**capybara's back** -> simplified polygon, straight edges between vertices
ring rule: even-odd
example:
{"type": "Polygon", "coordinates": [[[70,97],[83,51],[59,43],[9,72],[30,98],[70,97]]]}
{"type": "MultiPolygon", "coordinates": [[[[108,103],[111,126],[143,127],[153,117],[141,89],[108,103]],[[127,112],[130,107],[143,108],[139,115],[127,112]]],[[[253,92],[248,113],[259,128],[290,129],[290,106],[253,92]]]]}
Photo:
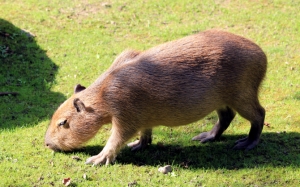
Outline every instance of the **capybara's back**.
{"type": "MultiPolygon", "coordinates": [[[[234,149],[252,149],[258,142],[263,126],[265,111],[259,103],[258,98],[259,87],[265,75],[267,67],[267,59],[260,47],[245,38],[225,32],[214,30],[210,30],[160,45],[143,52],[125,51],[116,59],[111,68],[89,87],[85,89],[80,89],[55,112],[51,123],[55,122],[71,110],[75,111],[65,119],[70,123],[74,119],[72,123],[74,134],[71,127],[62,129],[73,135],[71,148],[83,143],[86,139],[78,138],[81,132],[94,135],[102,124],[112,122],[112,134],[103,150],[100,154],[90,158],[86,163],[108,163],[113,160],[122,145],[138,132],[141,134],[140,139],[132,143],[128,144],[133,150],[140,149],[151,143],[152,128],[159,125],[170,126],[177,126],[184,125],[199,120],[216,109],[219,119],[211,131],[201,133],[192,139],[204,142],[218,139],[229,125],[237,112],[243,117],[251,122],[251,129],[248,137],[237,141],[234,149]]],[[[52,130],[51,124],[46,135],[46,143],[50,148],[63,149],[68,149],[66,137],[60,137],[61,132],[52,130]]],[[[92,138],[86,134],[87,139],[92,138]]]]}
{"type": "Polygon", "coordinates": [[[237,110],[241,107],[246,110],[251,110],[246,104],[248,100],[252,101],[257,100],[258,88],[266,73],[266,56],[258,46],[250,41],[232,34],[216,31],[209,31],[164,44],[158,46],[144,52],[133,59],[131,63],[121,67],[108,76],[105,83],[106,85],[104,100],[117,112],[121,111],[126,112],[128,116],[139,116],[138,120],[145,126],[151,127],[156,125],[175,126],[193,122],[205,116],[209,113],[223,106],[229,106],[237,110]],[[141,120],[146,117],[148,120],[141,120]]]}

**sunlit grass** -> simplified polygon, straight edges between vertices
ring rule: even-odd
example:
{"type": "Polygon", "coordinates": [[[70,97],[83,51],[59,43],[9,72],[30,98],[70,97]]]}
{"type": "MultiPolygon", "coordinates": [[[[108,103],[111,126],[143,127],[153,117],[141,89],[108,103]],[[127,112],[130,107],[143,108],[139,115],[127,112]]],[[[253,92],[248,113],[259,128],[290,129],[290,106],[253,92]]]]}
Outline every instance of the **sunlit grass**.
{"type": "Polygon", "coordinates": [[[0,186],[61,186],[64,178],[71,178],[73,186],[250,186],[298,186],[300,181],[300,125],[300,68],[300,26],[299,1],[224,1],[220,0],[190,1],[128,1],[114,1],[100,2],[95,0],[59,1],[30,0],[24,1],[4,1],[0,0],[0,91],[15,91],[21,93],[17,97],[7,96],[0,97],[0,174],[0,186]],[[117,54],[128,48],[143,50],[161,43],[212,28],[216,28],[232,32],[246,37],[259,44],[268,56],[268,71],[260,93],[260,99],[267,112],[266,121],[269,126],[265,126],[260,144],[255,149],[248,152],[231,150],[234,142],[248,133],[250,128],[249,122],[237,116],[219,141],[205,144],[191,141],[191,138],[201,132],[210,130],[217,119],[216,113],[212,113],[204,119],[187,126],[176,128],[159,127],[154,130],[153,143],[147,150],[134,153],[125,148],[119,155],[115,164],[107,167],[92,167],[83,163],[91,155],[100,153],[110,133],[110,125],[105,126],[82,150],[70,153],[54,153],[43,146],[44,135],[51,116],[58,105],[73,93],[74,85],[79,83],[88,86],[109,67],[117,54]],[[157,171],[158,167],[167,164],[172,165],[174,171],[166,176],[157,171]],[[71,158],[75,155],[83,160],[78,161],[71,158]],[[28,37],[24,31],[33,35],[28,37]]]}

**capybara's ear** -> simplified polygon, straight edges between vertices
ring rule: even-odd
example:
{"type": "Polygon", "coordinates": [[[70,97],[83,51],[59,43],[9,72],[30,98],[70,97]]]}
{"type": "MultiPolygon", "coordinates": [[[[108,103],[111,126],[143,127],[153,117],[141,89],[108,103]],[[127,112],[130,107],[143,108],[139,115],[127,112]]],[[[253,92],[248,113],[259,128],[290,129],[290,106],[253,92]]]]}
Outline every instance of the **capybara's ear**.
{"type": "Polygon", "coordinates": [[[78,84],[75,86],[74,93],[77,93],[87,88],[79,84],[78,84]]]}
{"type": "Polygon", "coordinates": [[[81,102],[79,98],[75,98],[73,102],[75,109],[76,107],[77,112],[80,112],[85,111],[85,106],[83,102],[82,101],[81,102]]]}

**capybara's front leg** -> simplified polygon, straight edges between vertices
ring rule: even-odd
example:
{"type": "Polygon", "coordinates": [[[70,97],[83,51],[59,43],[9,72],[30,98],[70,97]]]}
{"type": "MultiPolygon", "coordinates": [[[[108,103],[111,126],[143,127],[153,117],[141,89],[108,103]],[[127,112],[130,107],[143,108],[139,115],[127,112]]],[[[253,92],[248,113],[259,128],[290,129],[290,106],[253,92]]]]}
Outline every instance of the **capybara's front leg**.
{"type": "Polygon", "coordinates": [[[132,152],[133,151],[139,150],[144,148],[150,144],[152,143],[152,129],[146,129],[141,131],[140,139],[135,141],[128,144],[126,145],[131,148],[132,152]]]}
{"type": "Polygon", "coordinates": [[[113,121],[112,129],[112,133],[102,151],[97,155],[91,157],[86,160],[86,164],[101,165],[108,165],[114,161],[121,148],[124,146],[125,142],[129,140],[135,133],[136,135],[136,130],[128,128],[121,128],[122,126],[117,123],[113,121]]]}
{"type": "Polygon", "coordinates": [[[197,140],[202,142],[203,143],[210,141],[213,141],[221,136],[222,134],[228,127],[235,116],[236,114],[236,112],[229,107],[223,107],[225,108],[218,109],[217,112],[219,120],[218,121],[215,125],[211,131],[205,132],[202,133],[192,138],[194,139],[191,140],[197,140]]]}

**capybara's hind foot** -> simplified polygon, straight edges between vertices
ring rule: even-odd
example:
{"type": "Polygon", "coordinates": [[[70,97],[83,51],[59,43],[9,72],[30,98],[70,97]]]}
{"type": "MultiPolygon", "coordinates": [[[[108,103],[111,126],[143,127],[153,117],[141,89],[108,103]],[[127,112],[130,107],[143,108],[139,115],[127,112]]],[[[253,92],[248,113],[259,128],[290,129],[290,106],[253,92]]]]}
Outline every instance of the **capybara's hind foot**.
{"type": "Polygon", "coordinates": [[[214,141],[215,139],[215,135],[213,134],[209,131],[210,132],[205,132],[201,133],[198,135],[192,138],[193,141],[201,141],[199,142],[204,143],[210,141],[214,141]]]}
{"type": "Polygon", "coordinates": [[[259,143],[259,139],[251,140],[247,137],[245,138],[239,139],[239,140],[235,142],[235,146],[232,148],[235,150],[242,150],[240,149],[248,150],[252,149],[259,143]]]}

